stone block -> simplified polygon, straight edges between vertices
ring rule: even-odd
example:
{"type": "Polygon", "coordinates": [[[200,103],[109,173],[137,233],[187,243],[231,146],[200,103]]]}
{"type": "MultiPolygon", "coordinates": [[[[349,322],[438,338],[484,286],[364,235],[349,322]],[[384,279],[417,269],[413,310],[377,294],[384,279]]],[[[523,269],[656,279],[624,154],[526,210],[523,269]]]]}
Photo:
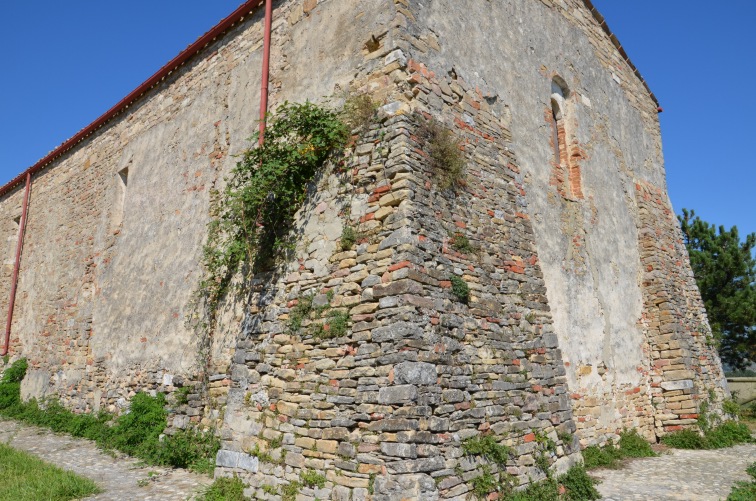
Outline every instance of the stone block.
{"type": "Polygon", "coordinates": [[[379,244],[379,250],[386,249],[404,244],[413,244],[417,243],[417,237],[413,235],[411,229],[407,227],[403,227],[394,231],[379,244]]]}
{"type": "Polygon", "coordinates": [[[394,341],[404,339],[421,339],[423,336],[423,329],[418,325],[407,322],[395,322],[391,324],[383,327],[376,328],[372,332],[372,340],[375,342],[381,342],[394,341]]]}
{"type": "Polygon", "coordinates": [[[373,287],[373,297],[379,299],[388,296],[392,296],[404,294],[423,294],[423,288],[421,284],[413,280],[407,279],[393,281],[387,284],[378,284],[373,287]]]}
{"type": "Polygon", "coordinates": [[[378,398],[380,404],[389,404],[406,403],[411,402],[417,399],[418,392],[417,391],[417,387],[413,385],[399,385],[395,386],[380,388],[378,398]]]}
{"type": "Polygon", "coordinates": [[[220,467],[235,468],[240,468],[252,472],[257,472],[259,468],[259,460],[257,458],[245,453],[220,449],[216,456],[216,465],[220,467]]]}
{"type": "Polygon", "coordinates": [[[417,446],[414,444],[409,444],[390,442],[383,442],[381,445],[381,451],[384,455],[403,458],[412,459],[417,458],[417,446]]]}
{"type": "Polygon", "coordinates": [[[670,391],[688,389],[693,389],[694,385],[693,381],[689,379],[684,380],[670,381],[666,381],[661,383],[661,387],[666,391],[670,391]]]}
{"type": "Polygon", "coordinates": [[[437,373],[436,366],[432,364],[423,362],[404,362],[394,366],[394,382],[397,384],[405,384],[424,385],[435,384],[437,381],[437,373]]]}
{"type": "Polygon", "coordinates": [[[432,458],[424,458],[413,460],[406,460],[389,463],[386,466],[389,471],[399,474],[404,473],[408,473],[431,472],[443,469],[445,465],[443,457],[434,457],[432,458]]]}

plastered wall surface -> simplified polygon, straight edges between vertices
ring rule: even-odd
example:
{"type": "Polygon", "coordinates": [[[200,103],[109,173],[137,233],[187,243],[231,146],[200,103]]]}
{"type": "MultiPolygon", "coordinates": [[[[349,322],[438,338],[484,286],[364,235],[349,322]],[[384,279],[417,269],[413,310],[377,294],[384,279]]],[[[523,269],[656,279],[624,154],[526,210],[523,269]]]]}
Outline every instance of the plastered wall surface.
{"type": "MultiPolygon", "coordinates": [[[[655,103],[582,2],[521,1],[501,2],[470,1],[463,8],[455,2],[440,1],[429,4],[410,2],[413,13],[425,30],[440,39],[440,50],[424,53],[416,48],[412,55],[428,60],[434,72],[456,71],[487,95],[504,101],[512,124],[513,147],[526,174],[527,200],[533,215],[536,242],[542,262],[549,300],[576,404],[576,415],[584,442],[601,441],[623,427],[638,427],[652,437],[653,421],[652,383],[660,384],[650,377],[654,360],[648,343],[647,310],[651,303],[643,301],[644,276],[639,229],[645,228],[635,189],[636,182],[647,183],[666,193],[660,133],[655,103]],[[567,174],[554,161],[550,102],[554,77],[567,85],[565,117],[570,164],[580,172],[581,194],[563,187],[567,174]]],[[[679,239],[679,231],[673,215],[664,219],[664,230],[679,239]]],[[[698,389],[704,394],[709,388],[721,390],[721,384],[705,384],[698,389]]],[[[672,210],[665,195],[664,206],[668,217],[672,210]]],[[[690,277],[682,279],[690,287],[690,277]]]]}
{"type": "MultiPolygon", "coordinates": [[[[249,139],[257,129],[262,51],[261,12],[256,12],[221,40],[209,48],[90,139],[34,178],[13,328],[12,351],[29,356],[32,372],[42,371],[37,381],[51,381],[28,389],[30,395],[41,396],[46,392],[65,394],[76,407],[91,409],[125,400],[135,388],[168,386],[172,376],[193,377],[205,361],[198,359],[199,339],[185,326],[191,297],[200,275],[199,261],[208,220],[209,192],[222,186],[223,177],[250,143],[249,139]],[[128,171],[125,188],[119,172],[128,171]]],[[[276,8],[286,10],[287,16],[276,16],[272,64],[272,108],[278,101],[322,98],[339,90],[338,82],[355,64],[355,55],[330,56],[331,49],[359,45],[343,41],[362,37],[361,29],[386,17],[380,1],[358,7],[341,1],[328,15],[304,13],[301,3],[293,9],[284,1],[276,8]],[[337,22],[351,27],[318,41],[306,35],[306,30],[323,30],[323,23],[337,22]],[[306,18],[307,28],[289,29],[288,14],[306,18]],[[363,22],[352,22],[355,8],[363,22]]],[[[212,347],[221,365],[210,370],[222,373],[227,366],[238,323],[223,322],[212,347]]],[[[7,196],[1,205],[5,216],[2,238],[11,247],[18,227],[11,219],[19,215],[23,188],[7,196]]],[[[5,258],[3,283],[9,291],[14,249],[5,258]]],[[[239,322],[238,312],[223,317],[239,322]]]]}

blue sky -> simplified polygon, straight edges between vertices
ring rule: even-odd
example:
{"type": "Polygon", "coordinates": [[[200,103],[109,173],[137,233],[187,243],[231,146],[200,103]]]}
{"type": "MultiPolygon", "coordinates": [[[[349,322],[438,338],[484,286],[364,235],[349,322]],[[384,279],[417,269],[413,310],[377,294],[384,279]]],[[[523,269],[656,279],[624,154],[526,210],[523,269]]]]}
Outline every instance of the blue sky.
{"type": "Polygon", "coordinates": [[[746,233],[756,232],[756,62],[756,0],[705,1],[701,0],[592,0],[658,98],[664,111],[660,116],[669,192],[675,211],[680,214],[682,208],[694,209],[703,220],[728,227],[737,225],[742,239],[746,233]]]}
{"type": "MultiPolygon", "coordinates": [[[[741,233],[756,232],[756,84],[756,2],[749,0],[731,0],[715,3],[702,0],[593,0],[664,107],[661,119],[669,189],[674,209],[693,208],[706,221],[728,226],[737,225],[741,233]]],[[[133,0],[127,3],[80,0],[69,2],[6,0],[0,8],[0,43],[6,49],[0,83],[0,184],[5,183],[99,116],[240,4],[242,0],[133,0]]]]}

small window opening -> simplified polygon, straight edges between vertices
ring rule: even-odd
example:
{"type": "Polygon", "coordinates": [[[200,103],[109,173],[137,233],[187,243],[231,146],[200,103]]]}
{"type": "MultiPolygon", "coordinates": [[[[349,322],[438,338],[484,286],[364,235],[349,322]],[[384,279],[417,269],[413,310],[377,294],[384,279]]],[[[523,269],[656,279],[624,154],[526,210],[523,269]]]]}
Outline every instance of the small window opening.
{"type": "MultiPolygon", "coordinates": [[[[554,162],[559,168],[560,172],[559,191],[564,196],[583,198],[580,175],[580,167],[578,163],[570,158],[570,146],[568,124],[568,98],[570,93],[563,79],[557,76],[552,80],[551,89],[552,131],[554,162]]],[[[577,148],[577,144],[573,144],[572,148],[577,148]]]]}
{"type": "Polygon", "coordinates": [[[552,113],[552,138],[554,154],[554,163],[561,165],[562,161],[562,154],[564,137],[560,140],[559,130],[561,125],[562,130],[564,125],[560,123],[562,118],[558,103],[555,99],[551,99],[552,113]]]}
{"type": "Polygon", "coordinates": [[[376,51],[380,48],[381,44],[381,38],[376,38],[375,35],[371,35],[370,39],[365,43],[364,48],[367,53],[372,53],[376,51]]]}
{"type": "Polygon", "coordinates": [[[116,189],[116,197],[113,214],[113,221],[114,229],[117,229],[122,224],[128,179],[129,171],[128,166],[117,172],[116,181],[117,186],[116,189]]]}
{"type": "Polygon", "coordinates": [[[121,181],[124,188],[127,186],[128,182],[128,167],[127,167],[118,172],[118,175],[121,181]]]}
{"type": "Polygon", "coordinates": [[[4,262],[5,265],[14,265],[20,229],[21,215],[12,218],[12,226],[9,234],[7,238],[7,247],[6,258],[4,262]]]}

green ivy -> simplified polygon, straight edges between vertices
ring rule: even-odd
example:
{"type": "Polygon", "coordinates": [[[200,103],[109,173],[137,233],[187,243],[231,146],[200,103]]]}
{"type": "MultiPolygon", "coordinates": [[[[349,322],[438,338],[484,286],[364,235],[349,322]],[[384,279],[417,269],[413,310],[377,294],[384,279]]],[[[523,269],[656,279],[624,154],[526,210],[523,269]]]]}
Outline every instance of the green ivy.
{"type": "MultiPolygon", "coordinates": [[[[286,102],[268,117],[263,145],[248,150],[234,168],[223,192],[215,194],[208,231],[208,241],[204,249],[204,264],[208,274],[200,285],[200,291],[206,299],[209,310],[213,315],[220,299],[227,290],[232,277],[245,262],[251,264],[253,271],[271,269],[276,257],[290,247],[289,237],[296,213],[306,199],[308,186],[315,178],[327,161],[344,148],[349,137],[347,128],[336,113],[311,103],[290,103],[286,102]]],[[[257,133],[252,139],[257,140],[257,133]]]]}

